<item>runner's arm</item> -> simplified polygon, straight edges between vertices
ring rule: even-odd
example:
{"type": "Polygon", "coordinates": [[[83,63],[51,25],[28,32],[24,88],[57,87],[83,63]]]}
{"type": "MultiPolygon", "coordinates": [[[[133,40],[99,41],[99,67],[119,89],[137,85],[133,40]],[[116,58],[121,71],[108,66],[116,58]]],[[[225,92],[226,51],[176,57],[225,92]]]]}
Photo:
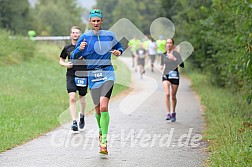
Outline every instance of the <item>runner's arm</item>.
{"type": "Polygon", "coordinates": [[[161,58],[160,69],[162,70],[164,66],[164,55],[162,53],[161,58]]]}
{"type": "Polygon", "coordinates": [[[114,45],[113,49],[120,51],[121,53],[122,54],[124,50],[120,42],[118,42],[114,45]]]}
{"type": "Polygon", "coordinates": [[[113,37],[113,42],[112,40],[113,45],[112,50],[116,50],[120,51],[121,54],[120,55],[122,54],[124,50],[120,42],[118,41],[117,40],[114,34],[112,35],[113,37]]]}
{"type": "Polygon", "coordinates": [[[78,59],[83,56],[82,54],[83,50],[80,49],[80,47],[81,43],[85,40],[83,39],[86,39],[85,35],[81,35],[78,40],[76,44],[75,48],[72,53],[71,55],[71,59],[78,59]]]}
{"type": "Polygon", "coordinates": [[[74,65],[70,62],[65,62],[66,59],[64,59],[61,57],[60,56],[59,64],[64,67],[68,68],[72,68],[73,66],[74,65]]]}
{"type": "Polygon", "coordinates": [[[68,55],[67,56],[66,45],[61,52],[60,57],[59,64],[64,67],[71,68],[73,67],[73,64],[70,62],[65,62],[66,59],[68,55]]]}
{"type": "Polygon", "coordinates": [[[179,63],[179,66],[183,68],[184,68],[184,63],[181,56],[179,52],[177,52],[178,54],[177,58],[179,63]]]}

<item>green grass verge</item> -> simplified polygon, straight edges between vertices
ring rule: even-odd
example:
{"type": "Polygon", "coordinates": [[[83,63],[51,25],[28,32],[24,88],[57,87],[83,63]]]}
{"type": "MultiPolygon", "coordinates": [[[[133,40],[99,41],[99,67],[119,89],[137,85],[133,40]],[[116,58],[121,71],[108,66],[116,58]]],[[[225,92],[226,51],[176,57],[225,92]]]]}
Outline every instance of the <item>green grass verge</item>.
{"type": "Polygon", "coordinates": [[[1,66],[20,63],[21,61],[25,61],[33,57],[35,48],[34,41],[24,39],[24,37],[17,35],[16,36],[11,38],[10,36],[12,35],[11,33],[5,30],[0,29],[0,51],[1,49],[0,56],[0,66],[1,66]]]}
{"type": "Polygon", "coordinates": [[[199,96],[200,96],[202,104],[206,107],[204,112],[207,125],[204,138],[209,141],[209,160],[205,166],[217,167],[215,166],[232,167],[237,167],[252,166],[252,109],[251,105],[247,104],[245,99],[242,94],[237,93],[233,93],[227,89],[222,89],[217,87],[210,83],[206,75],[200,74],[199,72],[188,70],[187,75],[192,79],[192,86],[199,96]]]}
{"type": "MultiPolygon", "coordinates": [[[[60,125],[60,115],[65,112],[68,118],[70,118],[70,114],[68,110],[68,95],[66,90],[65,75],[66,69],[62,68],[58,63],[58,60],[61,49],[53,45],[37,45],[35,56],[27,60],[16,64],[0,66],[0,77],[1,75],[0,84],[0,132],[0,152],[1,152],[28,141],[60,125]]],[[[118,65],[118,69],[116,71],[117,79],[126,85],[130,83],[130,73],[127,67],[116,59],[113,61],[118,65]]],[[[128,87],[120,84],[116,84],[113,93],[112,97],[124,90],[128,87]]],[[[93,108],[93,104],[89,95],[88,94],[87,103],[87,111],[93,108]]]]}

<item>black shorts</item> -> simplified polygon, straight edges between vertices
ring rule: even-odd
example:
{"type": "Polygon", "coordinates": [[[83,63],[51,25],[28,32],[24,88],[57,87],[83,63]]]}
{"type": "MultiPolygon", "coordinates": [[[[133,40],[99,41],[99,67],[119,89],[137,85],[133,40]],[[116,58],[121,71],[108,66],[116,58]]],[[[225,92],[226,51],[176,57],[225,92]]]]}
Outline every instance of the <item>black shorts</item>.
{"type": "Polygon", "coordinates": [[[115,81],[108,80],[110,81],[105,81],[107,82],[103,83],[101,87],[92,89],[90,91],[93,101],[93,102],[95,105],[95,106],[99,105],[100,101],[100,97],[108,97],[106,98],[110,99],[112,93],[114,82],[115,81]]]}
{"type": "Polygon", "coordinates": [[[155,59],[156,55],[149,55],[151,62],[152,65],[155,61],[155,59]]]}
{"type": "Polygon", "coordinates": [[[145,64],[145,59],[143,58],[138,58],[137,60],[137,64],[140,65],[144,66],[145,64]]]}
{"type": "Polygon", "coordinates": [[[162,80],[163,81],[168,81],[172,84],[175,85],[179,85],[179,79],[170,79],[169,80],[168,75],[163,75],[162,80]]]}
{"type": "Polygon", "coordinates": [[[84,96],[87,94],[87,86],[83,87],[76,86],[74,78],[76,77],[72,76],[66,76],[67,89],[68,93],[75,92],[78,90],[79,95],[84,96]]]}

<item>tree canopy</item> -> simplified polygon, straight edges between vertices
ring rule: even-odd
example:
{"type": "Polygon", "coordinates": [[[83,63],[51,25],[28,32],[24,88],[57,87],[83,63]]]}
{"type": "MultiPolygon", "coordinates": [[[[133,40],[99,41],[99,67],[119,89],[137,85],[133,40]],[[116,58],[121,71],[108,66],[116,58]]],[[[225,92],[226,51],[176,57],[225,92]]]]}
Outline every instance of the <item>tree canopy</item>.
{"type": "Polygon", "coordinates": [[[75,0],[53,0],[55,1],[47,0],[39,0],[38,3],[33,11],[34,25],[33,25],[38,32],[42,35],[64,35],[69,34],[69,30],[71,26],[76,25],[83,26],[83,24],[81,18],[81,14],[84,10],[82,8],[78,7],[75,0]]]}
{"type": "Polygon", "coordinates": [[[245,91],[248,102],[250,102],[252,97],[252,30],[252,1],[221,0],[207,0],[203,1],[199,0],[192,1],[180,0],[173,1],[169,0],[162,0],[163,8],[162,12],[167,17],[172,19],[176,27],[176,33],[175,37],[180,41],[187,40],[195,47],[194,55],[190,57],[190,61],[194,64],[194,68],[200,69],[205,73],[209,75],[210,80],[212,83],[222,87],[227,87],[232,88],[233,91],[245,91]],[[171,5],[170,11],[166,12],[168,7],[171,5]]]}
{"type": "Polygon", "coordinates": [[[161,1],[162,0],[130,0],[124,1],[126,0],[106,0],[108,1],[101,0],[97,0],[97,4],[96,7],[102,10],[104,14],[104,29],[108,29],[114,25],[120,18],[126,18],[128,19],[141,30],[144,34],[149,34],[149,31],[151,23],[160,15],[161,1]]]}
{"type": "Polygon", "coordinates": [[[30,9],[29,4],[27,0],[17,0],[19,1],[13,0],[0,0],[1,5],[0,6],[0,28],[6,29],[10,31],[15,34],[16,33],[21,33],[23,34],[27,32],[26,30],[29,28],[31,20],[30,13],[30,9]]]}
{"type": "Polygon", "coordinates": [[[76,4],[76,0],[53,0],[55,1],[47,0],[38,0],[34,8],[31,7],[27,0],[18,0],[20,1],[12,0],[0,0],[1,3],[0,8],[0,28],[6,29],[11,32],[15,34],[20,34],[27,35],[28,30],[33,29],[37,32],[37,35],[65,35],[69,34],[69,30],[71,26],[76,25],[80,26],[84,28],[84,25],[81,17],[84,10],[76,4]]]}

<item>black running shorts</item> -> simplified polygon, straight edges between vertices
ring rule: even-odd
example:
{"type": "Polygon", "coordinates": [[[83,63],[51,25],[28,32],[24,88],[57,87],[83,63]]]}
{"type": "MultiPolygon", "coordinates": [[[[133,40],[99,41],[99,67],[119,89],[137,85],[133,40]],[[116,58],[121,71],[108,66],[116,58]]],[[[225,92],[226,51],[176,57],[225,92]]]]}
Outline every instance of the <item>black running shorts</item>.
{"type": "Polygon", "coordinates": [[[78,90],[79,95],[84,96],[87,94],[87,86],[83,87],[76,86],[74,78],[76,77],[72,76],[66,76],[67,89],[68,93],[75,92],[78,90]]]}
{"type": "Polygon", "coordinates": [[[179,79],[170,79],[169,80],[168,75],[163,75],[162,80],[163,81],[168,81],[172,84],[175,85],[179,85],[179,79]]]}

